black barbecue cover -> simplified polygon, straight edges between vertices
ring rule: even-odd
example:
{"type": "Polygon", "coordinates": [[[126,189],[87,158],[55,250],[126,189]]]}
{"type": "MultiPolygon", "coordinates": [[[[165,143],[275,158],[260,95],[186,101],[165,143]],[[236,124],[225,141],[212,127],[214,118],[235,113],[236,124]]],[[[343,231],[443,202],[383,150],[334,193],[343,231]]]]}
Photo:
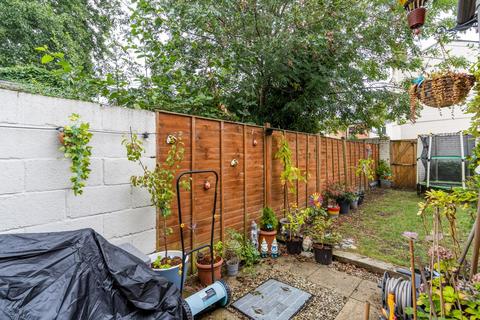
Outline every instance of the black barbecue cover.
{"type": "Polygon", "coordinates": [[[15,234],[0,235],[0,319],[34,320],[41,319],[123,319],[183,319],[182,299],[178,289],[165,279],[159,276],[138,258],[111,244],[90,228],[81,230],[55,233],[15,234]]]}

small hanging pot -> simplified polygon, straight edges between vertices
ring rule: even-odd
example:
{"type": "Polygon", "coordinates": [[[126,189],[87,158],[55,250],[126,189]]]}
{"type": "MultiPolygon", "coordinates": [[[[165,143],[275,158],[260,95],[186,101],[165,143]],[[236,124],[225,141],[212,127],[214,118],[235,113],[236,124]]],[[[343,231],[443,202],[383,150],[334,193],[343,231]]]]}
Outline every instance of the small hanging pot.
{"type": "Polygon", "coordinates": [[[411,30],[412,29],[418,29],[422,27],[424,25],[425,21],[426,14],[426,10],[424,7],[420,7],[410,11],[407,15],[408,24],[411,30]]]}

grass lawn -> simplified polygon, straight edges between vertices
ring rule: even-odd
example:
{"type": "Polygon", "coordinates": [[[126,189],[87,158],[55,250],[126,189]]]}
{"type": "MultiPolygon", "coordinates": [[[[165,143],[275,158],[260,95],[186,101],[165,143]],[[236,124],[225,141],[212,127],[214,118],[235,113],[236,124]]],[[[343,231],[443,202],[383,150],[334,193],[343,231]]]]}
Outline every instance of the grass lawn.
{"type": "MultiPolygon", "coordinates": [[[[426,260],[428,247],[425,239],[425,233],[421,217],[417,215],[419,202],[423,201],[422,197],[418,196],[415,191],[403,191],[390,189],[386,190],[380,189],[374,191],[367,196],[362,206],[355,212],[348,216],[339,217],[339,230],[344,239],[353,237],[357,249],[351,251],[401,266],[409,266],[409,257],[408,240],[401,235],[405,231],[413,231],[419,233],[419,240],[416,244],[416,255],[421,257],[424,264],[428,261],[426,260]]],[[[468,235],[473,224],[473,219],[470,213],[460,209],[457,213],[457,225],[461,246],[468,235]]],[[[450,241],[448,225],[445,221],[444,226],[444,241],[450,241]]]]}

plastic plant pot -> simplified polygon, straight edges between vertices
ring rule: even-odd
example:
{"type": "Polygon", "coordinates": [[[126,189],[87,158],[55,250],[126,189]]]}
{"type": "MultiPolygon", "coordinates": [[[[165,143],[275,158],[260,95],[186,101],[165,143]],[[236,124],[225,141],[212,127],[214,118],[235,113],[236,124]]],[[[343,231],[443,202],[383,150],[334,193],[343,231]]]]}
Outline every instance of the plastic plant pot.
{"type": "MultiPolygon", "coordinates": [[[[173,283],[176,287],[180,289],[182,279],[185,284],[186,275],[188,274],[189,263],[189,257],[186,258],[185,272],[182,278],[181,273],[181,265],[177,265],[167,269],[159,269],[151,268],[169,281],[173,283]]],[[[182,252],[177,250],[168,250],[168,257],[178,257],[182,258],[182,252]]],[[[149,257],[152,262],[156,260],[158,256],[165,257],[165,251],[154,253],[149,255],[149,257]]]]}
{"type": "Polygon", "coordinates": [[[407,18],[410,29],[417,29],[423,26],[425,21],[426,12],[426,8],[420,7],[409,12],[407,16],[407,18]]]}
{"type": "Polygon", "coordinates": [[[331,218],[332,217],[338,217],[340,211],[340,207],[339,206],[331,207],[329,206],[327,209],[327,211],[331,218]]]}
{"type": "Polygon", "coordinates": [[[258,249],[260,252],[261,248],[261,244],[263,240],[264,239],[265,239],[268,247],[268,251],[270,254],[271,250],[271,247],[272,243],[275,238],[277,234],[277,230],[269,231],[260,230],[259,233],[259,244],[258,249]]]}
{"type": "Polygon", "coordinates": [[[239,270],[239,259],[231,259],[226,262],[227,268],[227,275],[230,276],[235,276],[238,274],[239,270]]]}
{"type": "Polygon", "coordinates": [[[332,255],[333,257],[332,251],[333,251],[331,246],[327,245],[314,244],[313,247],[314,257],[316,262],[323,265],[330,265],[332,262],[332,255]]]}
{"type": "Polygon", "coordinates": [[[358,202],[359,198],[358,197],[356,198],[352,201],[351,200],[350,207],[353,211],[354,210],[358,209],[358,202]]]}
{"type": "Polygon", "coordinates": [[[358,201],[358,205],[359,205],[363,204],[364,200],[365,194],[364,192],[360,192],[359,194],[358,201]]]}
{"type": "Polygon", "coordinates": [[[392,182],[390,180],[386,179],[380,179],[380,184],[382,188],[391,188],[392,184],[392,182]]]}
{"type": "MultiPolygon", "coordinates": [[[[211,284],[212,284],[211,264],[200,264],[197,260],[196,265],[198,272],[198,276],[200,281],[202,285],[207,286],[211,284]]],[[[220,260],[213,265],[214,270],[215,280],[217,280],[221,279],[221,268],[223,263],[223,259],[221,257],[220,260]]]]}
{"type": "Polygon", "coordinates": [[[289,254],[296,255],[300,254],[302,251],[302,241],[303,240],[294,238],[295,239],[289,240],[287,240],[286,243],[287,251],[289,254]]]}
{"type": "Polygon", "coordinates": [[[340,214],[348,214],[350,210],[350,203],[352,203],[348,200],[339,200],[338,203],[340,207],[340,214]]]}

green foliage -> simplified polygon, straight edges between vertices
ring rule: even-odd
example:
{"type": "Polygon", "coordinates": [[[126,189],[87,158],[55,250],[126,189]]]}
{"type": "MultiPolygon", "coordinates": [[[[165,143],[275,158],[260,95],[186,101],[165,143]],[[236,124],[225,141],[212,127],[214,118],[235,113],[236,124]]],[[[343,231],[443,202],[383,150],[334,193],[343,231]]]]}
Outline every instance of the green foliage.
{"type": "Polygon", "coordinates": [[[324,215],[316,215],[313,220],[309,223],[305,233],[310,236],[315,243],[323,245],[328,245],[332,246],[338,243],[342,239],[340,234],[333,230],[334,220],[329,218],[324,215]]]}
{"type": "MultiPolygon", "coordinates": [[[[137,163],[142,169],[144,175],[131,177],[131,185],[146,189],[150,195],[151,204],[156,207],[162,219],[163,225],[163,233],[165,252],[168,252],[167,243],[167,237],[173,233],[173,229],[167,226],[167,220],[171,213],[171,204],[176,194],[174,187],[174,181],[177,170],[180,169],[180,164],[184,157],[184,145],[180,133],[176,136],[167,153],[164,163],[157,163],[154,169],[150,170],[147,166],[143,164],[141,157],[144,152],[143,144],[136,134],[131,133],[129,139],[124,138],[122,142],[126,149],[128,160],[137,163]]],[[[189,189],[189,181],[182,180],[182,187],[189,189]]]]}
{"type": "Polygon", "coordinates": [[[84,67],[90,74],[95,67],[99,67],[98,62],[105,58],[107,53],[107,43],[115,16],[121,14],[120,1],[115,0],[111,1],[101,0],[90,1],[78,0],[2,0],[0,4],[0,55],[0,67],[24,66],[37,64],[38,56],[34,49],[39,46],[48,45],[52,50],[65,53],[68,58],[73,64],[84,67]]]}
{"type": "Polygon", "coordinates": [[[288,211],[286,216],[287,220],[287,225],[286,223],[285,228],[288,233],[290,242],[294,238],[300,236],[307,220],[311,215],[313,211],[313,208],[308,208],[300,209],[296,206],[292,206],[288,211]]]}
{"type": "Polygon", "coordinates": [[[70,169],[73,174],[70,179],[72,183],[72,189],[75,195],[81,195],[83,192],[83,188],[85,185],[85,180],[87,180],[90,174],[90,159],[92,147],[88,145],[93,134],[89,130],[89,123],[84,123],[80,121],[80,116],[74,113],[68,119],[73,123],[64,127],[63,128],[63,144],[60,149],[64,154],[66,158],[70,158],[72,162],[70,169]]]}
{"type": "Polygon", "coordinates": [[[392,171],[389,164],[384,160],[380,160],[377,167],[376,172],[377,176],[381,179],[390,179],[392,175],[392,171]]]}
{"type": "Polygon", "coordinates": [[[330,182],[327,186],[323,193],[323,197],[327,199],[328,200],[333,200],[337,201],[337,202],[346,200],[348,201],[352,201],[356,198],[356,194],[352,188],[343,183],[336,183],[330,182]]]}
{"type": "Polygon", "coordinates": [[[292,162],[292,153],[287,139],[283,135],[280,141],[277,153],[275,155],[275,159],[279,159],[281,161],[283,168],[280,177],[282,185],[286,186],[288,190],[288,193],[296,193],[296,182],[306,182],[307,178],[306,173],[302,173],[300,169],[294,166],[292,162]]]}
{"type": "Polygon", "coordinates": [[[229,239],[227,242],[227,248],[232,249],[240,260],[244,262],[245,266],[250,267],[257,263],[260,259],[260,255],[257,249],[252,244],[252,243],[241,234],[233,229],[227,229],[227,232],[229,239]]]}
{"type": "Polygon", "coordinates": [[[372,180],[375,178],[374,175],[374,167],[375,161],[371,158],[367,158],[369,159],[360,159],[356,168],[355,172],[357,177],[360,176],[364,175],[368,180],[372,180]]]}
{"type": "MultiPolygon", "coordinates": [[[[410,72],[421,68],[421,58],[415,58],[415,54],[420,52],[406,23],[406,12],[393,1],[377,0],[345,1],[282,1],[273,0],[251,1],[207,1],[195,2],[180,0],[135,0],[136,8],[132,16],[132,38],[136,40],[134,48],[150,68],[151,76],[146,84],[164,94],[155,96],[157,104],[188,111],[229,116],[259,124],[269,122],[276,127],[312,132],[343,129],[350,125],[363,123],[368,127],[381,127],[386,120],[406,119],[409,112],[407,94],[383,88],[370,88],[367,83],[388,79],[392,68],[410,72]]],[[[434,34],[439,25],[453,26],[453,19],[438,19],[443,12],[449,12],[457,6],[454,0],[434,1],[429,7],[426,24],[421,38],[427,38],[434,34]]]]}
{"type": "Polygon", "coordinates": [[[262,209],[262,215],[260,221],[260,228],[263,230],[268,231],[272,231],[277,229],[278,224],[278,220],[273,209],[269,207],[266,207],[262,209]]]}

